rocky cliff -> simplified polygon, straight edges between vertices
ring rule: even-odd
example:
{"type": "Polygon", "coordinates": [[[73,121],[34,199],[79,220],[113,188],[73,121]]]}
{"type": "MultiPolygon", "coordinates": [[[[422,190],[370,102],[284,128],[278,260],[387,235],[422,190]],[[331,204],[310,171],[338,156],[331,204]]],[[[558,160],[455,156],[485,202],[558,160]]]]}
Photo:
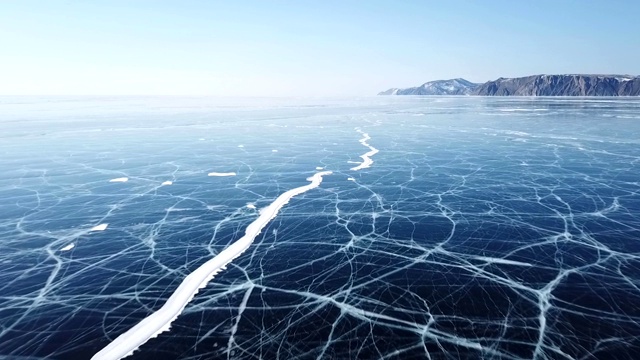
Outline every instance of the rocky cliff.
{"type": "Polygon", "coordinates": [[[515,78],[502,78],[482,84],[478,84],[462,79],[443,80],[428,82],[418,87],[402,89],[395,88],[379,93],[379,95],[468,95],[491,96],[640,96],[640,77],[628,75],[591,75],[578,74],[574,75],[538,75],[515,78]]]}
{"type": "Polygon", "coordinates": [[[636,96],[640,95],[640,78],[626,75],[536,75],[527,77],[513,78],[501,78],[481,84],[473,93],[474,95],[493,96],[636,96]]]}

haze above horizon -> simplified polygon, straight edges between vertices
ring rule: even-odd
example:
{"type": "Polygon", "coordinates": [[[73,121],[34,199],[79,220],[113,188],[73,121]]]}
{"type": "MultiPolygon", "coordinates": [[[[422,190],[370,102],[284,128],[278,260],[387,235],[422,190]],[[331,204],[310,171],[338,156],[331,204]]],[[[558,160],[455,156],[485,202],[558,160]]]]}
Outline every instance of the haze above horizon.
{"type": "Polygon", "coordinates": [[[457,0],[445,2],[408,1],[404,2],[282,1],[217,1],[153,2],[100,1],[81,3],[61,1],[35,1],[3,2],[0,6],[0,95],[203,95],[226,96],[350,96],[372,95],[391,87],[408,87],[439,79],[463,78],[475,82],[545,73],[640,74],[640,38],[636,34],[640,1],[557,1],[515,2],[500,0],[482,2],[457,0]]]}

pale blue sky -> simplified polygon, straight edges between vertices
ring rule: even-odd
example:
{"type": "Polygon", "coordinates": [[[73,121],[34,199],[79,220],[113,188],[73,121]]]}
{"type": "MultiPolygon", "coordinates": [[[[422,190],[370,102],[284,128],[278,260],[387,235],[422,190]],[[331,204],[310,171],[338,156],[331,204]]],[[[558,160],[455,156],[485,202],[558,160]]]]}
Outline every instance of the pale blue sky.
{"type": "Polygon", "coordinates": [[[603,73],[640,74],[640,1],[570,0],[384,1],[293,1],[44,1],[0,1],[0,94],[206,95],[251,96],[323,96],[372,95],[387,88],[414,86],[430,80],[463,77],[471,81],[482,82],[502,76],[511,77],[542,73],[603,73]]]}

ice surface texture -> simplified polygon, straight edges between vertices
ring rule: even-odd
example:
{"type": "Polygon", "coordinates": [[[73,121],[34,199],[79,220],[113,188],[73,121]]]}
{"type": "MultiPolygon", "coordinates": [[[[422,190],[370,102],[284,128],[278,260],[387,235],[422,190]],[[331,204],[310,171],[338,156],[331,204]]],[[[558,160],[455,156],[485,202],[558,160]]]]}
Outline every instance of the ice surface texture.
{"type": "Polygon", "coordinates": [[[351,100],[263,100],[224,102],[198,98],[154,99],[0,98],[0,107],[0,289],[0,358],[88,359],[161,308],[189,275],[236,243],[284,192],[309,185],[307,180],[320,170],[332,171],[317,188],[292,197],[263,228],[246,250],[195,295],[166,331],[149,340],[127,359],[335,359],[354,358],[633,359],[640,351],[640,104],[635,99],[517,99],[388,97],[351,100]],[[369,167],[357,169],[372,150],[369,167]],[[231,176],[207,176],[232,172],[231,176]]]}

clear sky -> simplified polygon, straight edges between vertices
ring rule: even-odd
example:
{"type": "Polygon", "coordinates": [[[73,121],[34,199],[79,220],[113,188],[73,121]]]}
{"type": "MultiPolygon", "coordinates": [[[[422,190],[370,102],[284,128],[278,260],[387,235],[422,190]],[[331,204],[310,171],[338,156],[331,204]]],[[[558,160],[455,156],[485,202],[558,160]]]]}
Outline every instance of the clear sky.
{"type": "Polygon", "coordinates": [[[134,0],[84,1],[8,0],[0,2],[0,94],[127,95],[327,96],[372,95],[387,88],[415,86],[431,80],[461,77],[478,82],[499,78],[544,73],[597,73],[640,74],[640,0],[488,0],[466,1],[457,0],[377,1],[372,0],[204,1],[152,1],[134,0]]]}

